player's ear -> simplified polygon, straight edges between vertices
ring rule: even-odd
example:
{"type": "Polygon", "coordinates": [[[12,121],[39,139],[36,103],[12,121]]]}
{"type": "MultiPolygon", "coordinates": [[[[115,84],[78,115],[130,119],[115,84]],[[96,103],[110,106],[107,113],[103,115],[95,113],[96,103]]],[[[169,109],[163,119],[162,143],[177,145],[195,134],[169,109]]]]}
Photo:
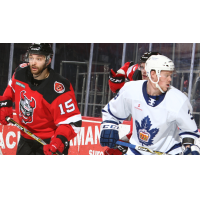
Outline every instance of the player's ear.
{"type": "Polygon", "coordinates": [[[151,73],[151,77],[154,82],[156,78],[157,78],[155,70],[152,70],[151,73]]]}

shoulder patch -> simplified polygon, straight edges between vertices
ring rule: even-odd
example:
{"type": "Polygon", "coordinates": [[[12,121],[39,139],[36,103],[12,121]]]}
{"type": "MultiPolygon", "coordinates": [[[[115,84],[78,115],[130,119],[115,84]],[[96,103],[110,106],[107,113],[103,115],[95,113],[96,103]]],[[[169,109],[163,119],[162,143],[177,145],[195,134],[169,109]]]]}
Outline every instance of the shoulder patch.
{"type": "Polygon", "coordinates": [[[65,78],[56,73],[53,69],[51,69],[49,78],[45,80],[43,84],[41,84],[39,88],[36,90],[41,94],[42,94],[44,99],[50,104],[58,97],[61,95],[65,94],[66,92],[70,91],[70,82],[65,78]]]}
{"type": "Polygon", "coordinates": [[[65,89],[64,85],[62,83],[55,81],[54,84],[54,88],[55,92],[60,93],[64,93],[65,89]]]}
{"type": "Polygon", "coordinates": [[[30,68],[28,67],[23,67],[23,68],[19,66],[19,67],[16,68],[15,73],[15,78],[14,76],[15,79],[25,83],[28,83],[28,75],[29,73],[28,72],[30,68]]]}
{"type": "Polygon", "coordinates": [[[30,63],[23,63],[19,65],[20,68],[24,68],[30,65],[28,64],[30,63]]]}

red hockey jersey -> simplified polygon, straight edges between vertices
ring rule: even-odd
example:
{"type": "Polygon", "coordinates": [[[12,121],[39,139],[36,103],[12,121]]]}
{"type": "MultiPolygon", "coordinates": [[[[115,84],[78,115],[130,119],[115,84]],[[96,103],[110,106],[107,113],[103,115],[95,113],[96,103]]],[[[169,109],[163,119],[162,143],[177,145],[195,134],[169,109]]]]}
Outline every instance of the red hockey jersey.
{"type": "MultiPolygon", "coordinates": [[[[50,69],[50,73],[49,77],[45,79],[38,86],[31,84],[31,75],[29,66],[25,67],[18,67],[15,72],[6,89],[3,96],[11,97],[13,102],[15,102],[15,107],[19,122],[23,126],[34,134],[42,139],[46,139],[51,137],[55,134],[62,133],[68,140],[68,141],[75,137],[79,133],[82,121],[81,116],[75,97],[73,89],[69,81],[55,72],[54,70],[50,69]]],[[[27,135],[21,131],[22,136],[28,139],[33,139],[27,135]]]]}
{"type": "Polygon", "coordinates": [[[129,81],[133,81],[133,75],[138,68],[139,68],[139,64],[131,65],[130,67],[130,63],[132,62],[127,62],[124,64],[125,65],[121,67],[117,72],[121,74],[124,74],[129,81]]]}

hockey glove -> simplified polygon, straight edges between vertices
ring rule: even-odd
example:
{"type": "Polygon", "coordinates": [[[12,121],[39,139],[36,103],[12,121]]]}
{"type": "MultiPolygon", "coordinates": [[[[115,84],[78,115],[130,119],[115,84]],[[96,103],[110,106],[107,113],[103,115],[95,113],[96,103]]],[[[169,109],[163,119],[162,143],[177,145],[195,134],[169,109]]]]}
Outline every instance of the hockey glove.
{"type": "Polygon", "coordinates": [[[183,155],[200,155],[200,150],[198,146],[196,145],[194,145],[194,139],[192,138],[183,138],[182,143],[185,148],[184,152],[183,150],[183,155]]]}
{"type": "Polygon", "coordinates": [[[125,74],[116,74],[116,72],[111,69],[109,79],[109,86],[112,92],[115,93],[116,93],[124,86],[125,82],[125,74]]]}
{"type": "Polygon", "coordinates": [[[190,147],[188,147],[183,151],[183,155],[200,155],[200,148],[196,145],[190,145],[190,147]]]}
{"type": "Polygon", "coordinates": [[[3,125],[7,125],[8,123],[5,118],[8,117],[13,118],[13,116],[12,103],[11,98],[2,96],[0,96],[0,123],[3,125]]]}
{"type": "Polygon", "coordinates": [[[127,62],[123,65],[125,66],[122,66],[117,72],[118,74],[122,74],[127,75],[127,72],[129,68],[130,67],[134,65],[134,62],[132,61],[128,62],[127,62]]]}
{"type": "Polygon", "coordinates": [[[50,144],[45,145],[43,146],[43,150],[45,155],[51,155],[56,153],[56,151],[59,151],[61,154],[64,150],[64,149],[68,147],[69,149],[69,143],[67,139],[67,138],[62,135],[60,135],[54,136],[56,135],[52,136],[50,144]]]}
{"type": "Polygon", "coordinates": [[[115,147],[116,145],[116,143],[119,139],[119,133],[118,135],[119,126],[117,122],[113,121],[104,121],[103,123],[102,121],[101,128],[100,143],[102,147],[107,146],[111,148],[115,147]]]}

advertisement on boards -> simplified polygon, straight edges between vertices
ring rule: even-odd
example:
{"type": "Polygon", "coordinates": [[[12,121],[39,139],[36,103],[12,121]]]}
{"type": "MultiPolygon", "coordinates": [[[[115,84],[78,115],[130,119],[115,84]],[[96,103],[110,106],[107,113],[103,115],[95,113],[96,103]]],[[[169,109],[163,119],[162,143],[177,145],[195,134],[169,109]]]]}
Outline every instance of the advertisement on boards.
{"type": "MultiPolygon", "coordinates": [[[[99,142],[100,138],[100,127],[102,120],[101,118],[83,117],[82,118],[82,125],[80,133],[74,138],[70,141],[70,144],[69,155],[104,155],[104,150],[108,147],[102,147],[99,142]]],[[[17,145],[20,138],[20,130],[12,124],[8,124],[7,126],[1,125],[0,126],[0,147],[2,151],[3,155],[16,155],[17,145]]],[[[126,121],[123,125],[120,125],[119,129],[120,137],[124,136],[125,135],[129,132],[130,128],[130,122],[126,121]]],[[[18,121],[17,117],[15,114],[13,118],[17,123],[18,121]]]]}

